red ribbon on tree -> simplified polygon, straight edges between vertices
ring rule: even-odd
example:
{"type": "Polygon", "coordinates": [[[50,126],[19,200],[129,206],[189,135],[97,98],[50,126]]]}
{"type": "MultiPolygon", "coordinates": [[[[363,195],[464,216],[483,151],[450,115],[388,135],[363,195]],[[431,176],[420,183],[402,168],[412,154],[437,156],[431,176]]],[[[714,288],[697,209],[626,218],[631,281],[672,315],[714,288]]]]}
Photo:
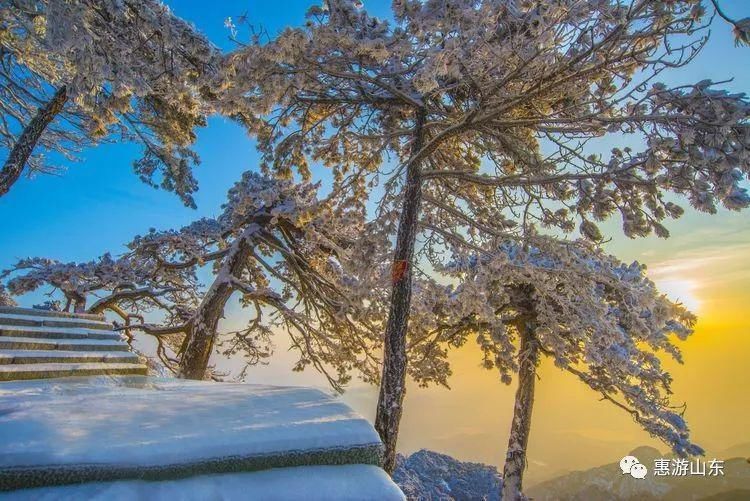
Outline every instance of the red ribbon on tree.
{"type": "Polygon", "coordinates": [[[405,277],[409,265],[408,261],[404,260],[395,260],[393,263],[391,275],[392,284],[395,284],[405,277]]]}

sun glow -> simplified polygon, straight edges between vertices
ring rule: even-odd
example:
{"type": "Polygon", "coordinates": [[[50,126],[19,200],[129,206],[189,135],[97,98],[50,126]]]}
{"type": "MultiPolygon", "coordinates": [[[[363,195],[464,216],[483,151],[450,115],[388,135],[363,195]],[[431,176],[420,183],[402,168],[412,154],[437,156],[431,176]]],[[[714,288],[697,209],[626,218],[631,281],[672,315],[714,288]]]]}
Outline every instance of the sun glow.
{"type": "Polygon", "coordinates": [[[680,278],[665,277],[655,280],[659,290],[666,295],[673,301],[680,303],[694,313],[698,313],[701,306],[701,301],[698,295],[698,291],[700,287],[697,280],[680,278]]]}
{"type": "Polygon", "coordinates": [[[720,256],[694,258],[690,257],[673,259],[661,262],[649,268],[648,274],[660,291],[673,301],[681,303],[693,313],[699,313],[703,302],[700,297],[701,289],[705,288],[703,281],[707,268],[714,266],[723,259],[720,256]]]}

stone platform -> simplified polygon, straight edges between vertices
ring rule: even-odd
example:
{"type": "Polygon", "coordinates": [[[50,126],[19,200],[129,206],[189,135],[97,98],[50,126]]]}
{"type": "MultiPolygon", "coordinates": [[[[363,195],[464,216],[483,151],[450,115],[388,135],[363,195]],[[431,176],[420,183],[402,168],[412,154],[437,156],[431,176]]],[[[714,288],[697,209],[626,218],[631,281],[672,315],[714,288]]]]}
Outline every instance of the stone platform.
{"type": "MultiPolygon", "coordinates": [[[[397,487],[380,468],[382,445],[375,431],[369,423],[336,398],[317,389],[193,381],[137,376],[106,377],[98,376],[0,383],[0,490],[31,496],[39,488],[48,493],[51,486],[96,483],[77,491],[66,488],[58,492],[83,492],[121,488],[175,490],[174,481],[191,483],[199,476],[215,483],[215,475],[236,475],[282,468],[302,485],[315,485],[315,477],[303,468],[341,465],[356,466],[353,471],[368,478],[378,496],[355,499],[402,499],[397,487]],[[149,481],[145,484],[133,484],[129,481],[149,481]]],[[[335,473],[326,470],[326,476],[319,477],[321,489],[349,489],[348,468],[340,471],[341,486],[335,486],[335,473]]],[[[259,478],[251,476],[242,477],[249,482],[259,478]]]]}

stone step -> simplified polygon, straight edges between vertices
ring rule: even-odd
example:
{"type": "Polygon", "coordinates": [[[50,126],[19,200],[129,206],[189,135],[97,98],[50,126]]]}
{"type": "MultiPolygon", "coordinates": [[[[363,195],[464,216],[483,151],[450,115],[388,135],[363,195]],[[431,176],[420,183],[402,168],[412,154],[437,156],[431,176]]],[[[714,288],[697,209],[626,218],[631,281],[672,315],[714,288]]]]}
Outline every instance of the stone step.
{"type": "Polygon", "coordinates": [[[141,364],[127,363],[44,363],[42,364],[14,364],[0,365],[0,381],[55,378],[75,376],[118,375],[147,375],[147,367],[141,364]]]}
{"type": "Polygon", "coordinates": [[[11,326],[61,327],[66,328],[75,328],[75,327],[92,329],[107,330],[112,330],[112,325],[102,320],[94,320],[75,318],[53,317],[43,317],[25,314],[0,313],[0,325],[11,326]]]}
{"type": "Polygon", "coordinates": [[[50,317],[38,316],[27,314],[0,313],[0,325],[15,325],[42,326],[73,328],[78,327],[83,328],[109,330],[112,329],[112,324],[103,320],[79,319],[81,318],[50,317]]]}
{"type": "Polygon", "coordinates": [[[35,338],[58,339],[90,339],[113,340],[121,340],[122,336],[117,332],[94,329],[76,328],[52,327],[12,326],[0,326],[0,337],[18,337],[35,338]]]}
{"type": "Polygon", "coordinates": [[[10,307],[4,306],[0,306],[0,314],[8,314],[25,315],[45,317],[72,318],[83,319],[98,321],[104,321],[105,317],[99,314],[77,313],[62,312],[49,310],[44,310],[32,308],[10,307]]]}
{"type": "Polygon", "coordinates": [[[0,353],[0,365],[21,364],[68,363],[140,363],[139,357],[133,353],[120,351],[104,351],[86,352],[54,350],[5,350],[0,353]]]}
{"type": "Polygon", "coordinates": [[[0,350],[56,350],[79,351],[128,351],[129,347],[125,341],[85,339],[51,339],[19,337],[0,337],[0,350]]]}

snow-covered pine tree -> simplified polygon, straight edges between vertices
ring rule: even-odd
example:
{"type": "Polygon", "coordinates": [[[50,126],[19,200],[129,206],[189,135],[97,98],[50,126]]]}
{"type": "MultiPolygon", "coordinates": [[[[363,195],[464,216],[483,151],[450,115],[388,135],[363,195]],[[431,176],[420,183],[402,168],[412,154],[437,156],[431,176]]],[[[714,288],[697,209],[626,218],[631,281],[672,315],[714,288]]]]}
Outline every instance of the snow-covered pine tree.
{"type": "Polygon", "coordinates": [[[205,97],[212,72],[219,64],[220,54],[193,26],[175,16],[158,0],[97,1],[91,0],[10,0],[0,6],[2,57],[0,104],[5,120],[0,124],[0,142],[10,152],[0,172],[0,196],[5,195],[27,166],[32,173],[55,170],[48,162],[49,152],[57,152],[69,156],[82,148],[113,137],[125,137],[142,145],[144,155],[134,162],[134,169],[143,181],[177,193],[186,205],[193,206],[192,194],[197,186],[191,170],[199,159],[191,149],[196,127],[203,126],[210,108],[205,97]]]}
{"type": "Polygon", "coordinates": [[[218,323],[232,294],[239,293],[242,306],[253,314],[247,328],[233,334],[224,342],[226,354],[247,352],[258,353],[257,344],[269,340],[272,327],[281,327],[289,334],[293,348],[301,354],[295,370],[311,365],[325,375],[334,388],[339,389],[349,378],[350,368],[372,375],[378,365],[372,354],[370,330],[365,328],[360,306],[347,294],[348,247],[358,240],[364,218],[361,211],[336,202],[336,195],[320,200],[316,197],[317,185],[269,178],[248,172],[230,191],[223,213],[212,223],[210,245],[192,245],[193,239],[188,235],[188,244],[174,244],[172,232],[154,233],[135,240],[131,247],[148,258],[157,259],[165,269],[207,264],[212,266],[213,278],[198,307],[185,323],[168,326],[169,331],[185,332],[185,338],[180,355],[180,375],[190,378],[203,378],[218,336],[218,323]],[[337,374],[329,372],[332,366],[337,374]]]}
{"type": "Polygon", "coordinates": [[[274,328],[288,332],[292,346],[300,355],[295,371],[311,366],[323,373],[334,388],[340,391],[354,369],[369,380],[377,379],[378,360],[374,356],[379,335],[370,326],[371,309],[363,308],[363,293],[350,293],[356,284],[345,271],[352,267],[351,260],[360,256],[364,215],[359,207],[352,208],[334,194],[325,199],[317,199],[317,185],[275,179],[248,172],[231,189],[221,215],[217,219],[204,218],[178,230],[152,231],[129,242],[127,253],[115,260],[107,256],[91,263],[65,264],[39,258],[21,260],[13,269],[4,272],[11,293],[22,294],[47,285],[62,293],[67,308],[98,313],[111,310],[125,319],[127,331],[140,330],[158,339],[157,353],[164,364],[185,378],[204,379],[211,356],[218,344],[225,355],[243,355],[250,365],[268,357],[274,328]],[[233,293],[239,295],[241,307],[251,315],[246,327],[235,332],[219,333],[218,324],[233,293]],[[207,271],[210,277],[207,288],[199,287],[197,278],[207,271]],[[98,296],[96,302],[85,308],[92,295],[98,296]]]}
{"type": "MultiPolygon", "coordinates": [[[[394,0],[392,21],[371,17],[357,0],[327,0],[323,6],[310,9],[305,27],[287,29],[269,42],[257,37],[227,58],[219,94],[223,113],[242,117],[257,137],[268,168],[288,177],[295,169],[307,176],[311,160],[333,167],[336,181],[366,199],[368,186],[379,183],[385,190],[376,213],[381,225],[397,237],[392,266],[393,285],[384,340],[385,357],[376,426],[387,448],[385,468],[392,471],[407,371],[407,334],[417,253],[439,262],[446,249],[467,253],[494,239],[507,237],[512,226],[525,230],[537,225],[571,231],[577,228],[594,241],[601,236],[595,222],[620,213],[626,236],[668,235],[662,221],[684,211],[666,193],[682,194],[698,211],[715,212],[720,204],[732,210],[747,207],[750,199],[741,184],[750,171],[750,105],[744,95],[727,93],[709,80],[670,88],[658,79],[692,61],[704,45],[717,3],[698,0],[578,1],[439,0],[431,1],[394,0]],[[604,140],[621,146],[604,155],[597,146],[604,140]],[[417,235],[422,234],[426,244],[416,248],[417,235]],[[396,162],[395,168],[383,161],[388,157],[396,162]]],[[[738,40],[744,39],[746,20],[733,22],[738,40]]]]}
{"type": "Polygon", "coordinates": [[[483,364],[487,369],[497,369],[505,383],[510,383],[512,373],[519,376],[504,473],[503,499],[522,499],[522,479],[526,464],[526,451],[530,430],[538,363],[543,355],[552,358],[556,366],[573,374],[602,397],[630,414],[650,435],[663,441],[678,455],[702,454],[702,449],[690,442],[687,426],[679,410],[668,402],[672,377],[663,368],[660,356],[665,354],[682,363],[680,352],[674,343],[675,338],[683,340],[692,333],[695,317],[681,305],[672,302],[660,293],[644,273],[645,267],[637,262],[627,265],[586,241],[564,242],[549,237],[535,237],[524,243],[512,240],[501,243],[496,249],[456,261],[443,270],[459,284],[455,287],[432,287],[432,294],[423,295],[416,320],[410,330],[410,358],[413,376],[422,383],[445,383],[450,371],[447,361],[447,347],[461,346],[470,339],[476,339],[484,355],[483,364]],[[422,362],[435,357],[443,363],[422,362]]]}

